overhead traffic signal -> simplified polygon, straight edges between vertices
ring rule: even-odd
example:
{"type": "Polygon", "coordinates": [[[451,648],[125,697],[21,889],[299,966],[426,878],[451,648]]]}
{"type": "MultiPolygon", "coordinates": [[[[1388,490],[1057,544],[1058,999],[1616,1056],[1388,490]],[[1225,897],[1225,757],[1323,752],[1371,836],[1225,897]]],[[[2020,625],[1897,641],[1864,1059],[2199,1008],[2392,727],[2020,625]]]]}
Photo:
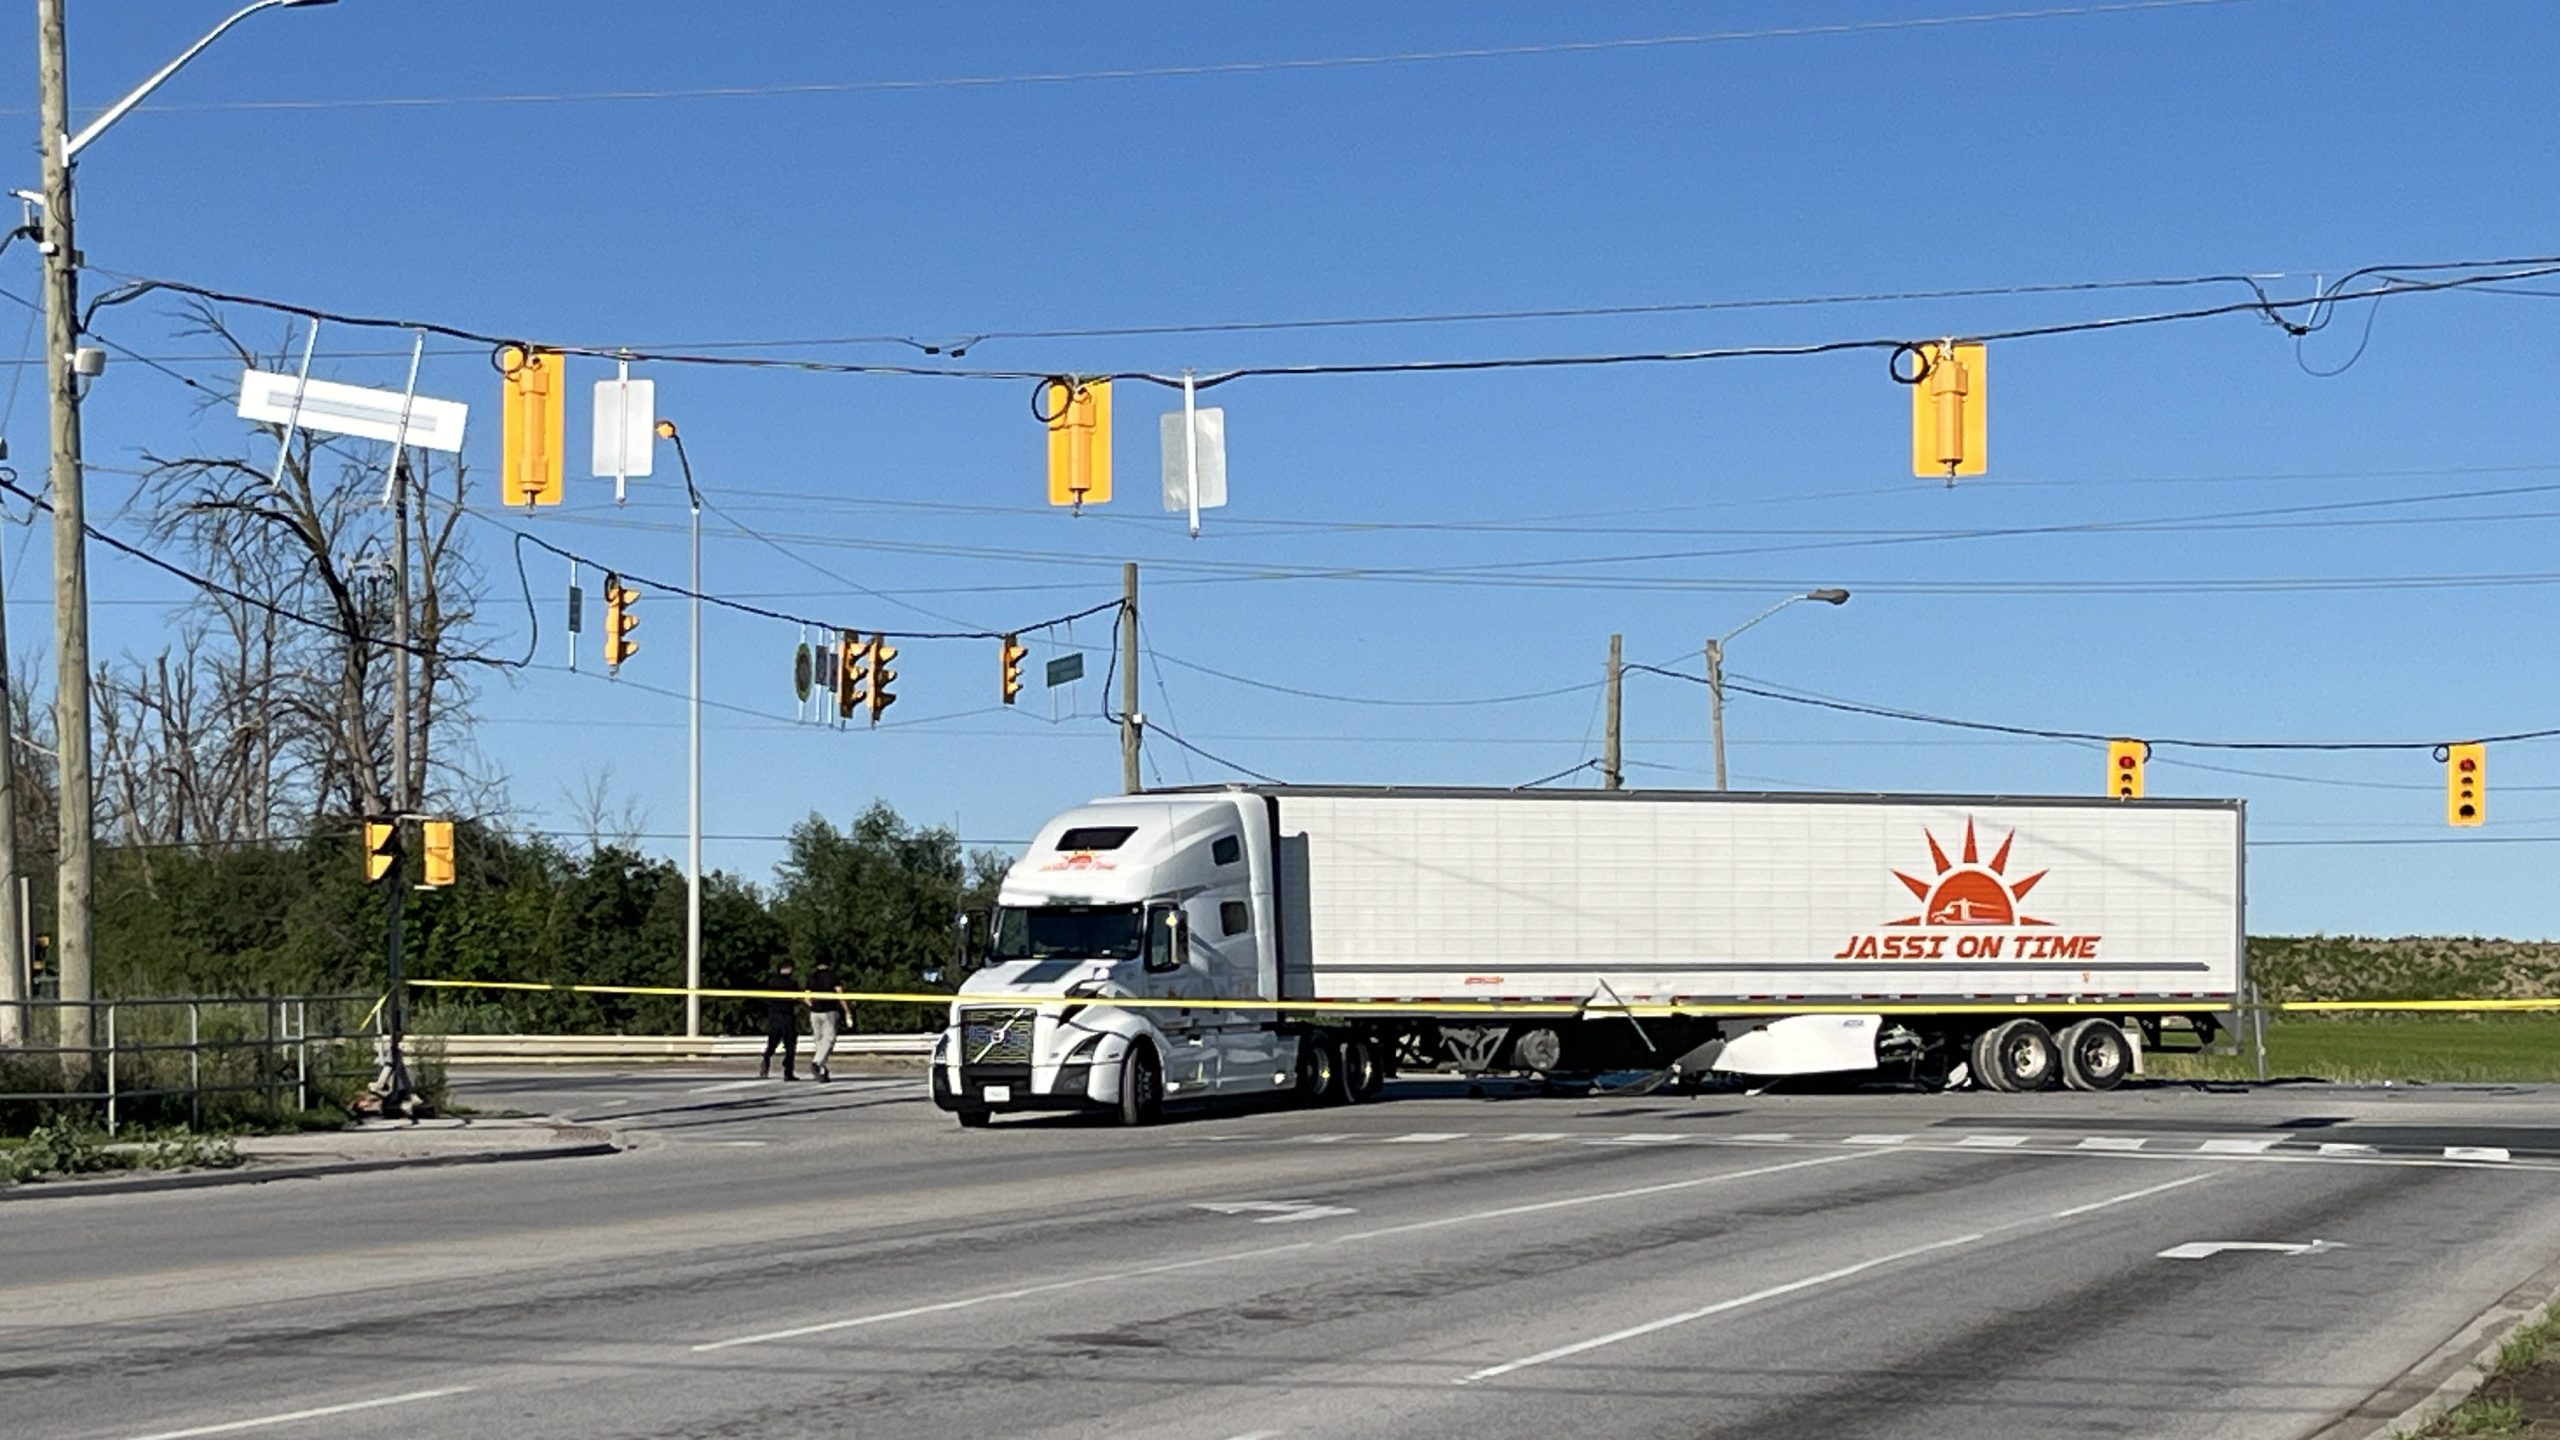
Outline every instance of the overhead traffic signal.
{"type": "Polygon", "coordinates": [[[866,697],[865,676],[867,652],[856,633],[848,630],[839,632],[839,642],[836,648],[836,686],[837,706],[840,719],[849,719],[863,706],[866,697]]]}
{"type": "Polygon", "coordinates": [[[1023,687],[1022,664],[1028,653],[1015,634],[1006,634],[1001,637],[1002,665],[1002,702],[1007,705],[1014,705],[1023,687]]]}
{"type": "Polygon", "coordinates": [[[456,872],[455,826],[452,820],[428,820],[422,823],[423,885],[432,888],[452,886],[456,872]]]}
{"type": "Polygon", "coordinates": [[[1918,375],[1909,382],[1913,407],[1913,472],[1920,477],[1984,474],[1987,467],[1987,352],[1985,346],[1948,342],[1908,347],[1917,358],[1918,375]]]}
{"type": "Polygon", "coordinates": [[[400,857],[397,827],[394,822],[369,820],[365,822],[366,872],[368,882],[379,882],[392,873],[400,857]]]}
{"type": "Polygon", "coordinates": [[[2477,742],[2446,745],[2447,811],[2448,824],[2455,827],[2478,827],[2485,823],[2485,745],[2477,742]]]}
{"type": "Polygon", "coordinates": [[[2118,799],[2137,799],[2143,797],[2145,784],[2145,766],[2149,751],[2148,743],[2138,740],[2119,739],[2110,741],[2108,749],[2108,783],[2111,796],[2118,799]]]}
{"type": "Polygon", "coordinates": [[[886,634],[874,634],[868,646],[869,711],[871,722],[876,725],[881,715],[896,698],[888,687],[898,674],[888,663],[899,653],[897,648],[889,644],[886,634]]]}
{"type": "Polygon", "coordinates": [[[637,652],[637,643],[628,636],[639,624],[634,610],[639,593],[624,585],[616,574],[608,574],[605,581],[606,620],[605,633],[605,657],[609,671],[613,671],[637,652]]]}
{"type": "Polygon", "coordinates": [[[497,362],[503,378],[501,486],[504,505],[558,505],[564,500],[565,398],[564,358],[560,353],[510,345],[499,348],[497,362]]]}
{"type": "Polygon", "coordinates": [[[1108,379],[1080,380],[1061,378],[1045,384],[1048,449],[1049,503],[1056,507],[1106,503],[1112,498],[1112,416],[1111,383],[1108,379]]]}

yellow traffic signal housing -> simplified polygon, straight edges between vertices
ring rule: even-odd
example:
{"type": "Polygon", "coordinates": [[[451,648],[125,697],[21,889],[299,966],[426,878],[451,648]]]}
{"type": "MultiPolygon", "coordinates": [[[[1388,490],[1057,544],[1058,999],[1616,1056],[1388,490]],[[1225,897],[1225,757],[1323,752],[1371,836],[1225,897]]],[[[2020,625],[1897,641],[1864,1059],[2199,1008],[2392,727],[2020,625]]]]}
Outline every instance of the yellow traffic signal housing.
{"type": "Polygon", "coordinates": [[[367,820],[365,824],[367,882],[379,882],[391,873],[399,854],[396,826],[393,822],[367,820]]]}
{"type": "Polygon", "coordinates": [[[504,505],[558,505],[564,498],[566,388],[563,356],[558,352],[503,346],[498,360],[503,377],[501,485],[504,505]]]}
{"type": "Polygon", "coordinates": [[[1107,378],[1087,381],[1053,381],[1048,383],[1048,463],[1049,503],[1056,507],[1106,503],[1112,498],[1112,416],[1111,383],[1107,378]]]}
{"type": "Polygon", "coordinates": [[[615,670],[637,652],[637,643],[629,637],[639,622],[634,611],[639,593],[624,585],[617,575],[609,574],[605,581],[606,619],[605,634],[605,658],[610,672],[615,670]]]}
{"type": "Polygon", "coordinates": [[[2108,783],[2111,796],[2118,799],[2137,799],[2143,797],[2145,784],[2145,768],[2149,747],[2142,740],[2111,740],[2108,749],[2108,783]]]}
{"type": "Polygon", "coordinates": [[[865,676],[868,652],[855,632],[848,630],[839,633],[837,672],[837,700],[840,719],[850,719],[863,705],[866,697],[865,676]]]}
{"type": "Polygon", "coordinates": [[[869,715],[872,723],[876,725],[881,715],[896,698],[888,687],[898,674],[888,663],[899,653],[897,648],[889,644],[885,634],[874,634],[868,648],[869,715]]]}
{"type": "Polygon", "coordinates": [[[1985,346],[1947,342],[1925,348],[1926,366],[1911,386],[1913,411],[1913,474],[1924,477],[1980,475],[1987,469],[1987,351],[1985,346]]]}
{"type": "Polygon", "coordinates": [[[2478,827],[2485,823],[2485,744],[2463,743],[2446,746],[2447,824],[2456,827],[2478,827]]]}
{"type": "Polygon", "coordinates": [[[1007,705],[1014,705],[1023,686],[1021,666],[1029,651],[1019,642],[1018,635],[1008,633],[1001,637],[1002,663],[1002,702],[1007,705]]]}
{"type": "Polygon", "coordinates": [[[422,884],[428,887],[445,887],[454,884],[456,871],[455,826],[451,820],[427,820],[422,826],[423,875],[422,884]]]}

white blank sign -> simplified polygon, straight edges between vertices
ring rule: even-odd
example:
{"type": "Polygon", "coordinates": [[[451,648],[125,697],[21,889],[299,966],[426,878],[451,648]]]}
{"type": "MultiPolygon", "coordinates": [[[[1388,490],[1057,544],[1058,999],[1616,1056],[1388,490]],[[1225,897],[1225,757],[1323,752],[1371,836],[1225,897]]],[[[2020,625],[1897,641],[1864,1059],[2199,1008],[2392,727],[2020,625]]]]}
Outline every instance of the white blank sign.
{"type": "Polygon", "coordinates": [[[390,442],[402,438],[402,417],[407,417],[405,444],[447,452],[460,452],[469,408],[461,402],[321,380],[303,381],[300,377],[252,369],[243,373],[237,410],[243,419],[390,442]]]}
{"type": "Polygon", "coordinates": [[[646,477],[652,474],[654,447],[654,380],[599,380],[594,387],[592,473],[596,478],[646,477]]]}
{"type": "MultiPolygon", "coordinates": [[[[1200,475],[1198,509],[1222,508],[1227,502],[1226,465],[1222,408],[1199,408],[1195,412],[1200,475]]],[[[1163,495],[1164,509],[1175,513],[1190,510],[1192,488],[1182,422],[1184,411],[1166,413],[1161,420],[1163,495]]]]}

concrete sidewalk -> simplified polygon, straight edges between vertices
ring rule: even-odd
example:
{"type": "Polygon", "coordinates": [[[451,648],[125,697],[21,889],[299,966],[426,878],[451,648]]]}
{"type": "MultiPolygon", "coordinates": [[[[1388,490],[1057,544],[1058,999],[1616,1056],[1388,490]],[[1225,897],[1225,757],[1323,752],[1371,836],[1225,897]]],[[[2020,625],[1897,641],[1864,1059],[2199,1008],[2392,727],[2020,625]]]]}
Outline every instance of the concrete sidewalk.
{"type": "Polygon", "coordinates": [[[338,1130],[241,1137],[235,1142],[242,1161],[238,1167],[173,1171],[130,1171],[62,1177],[0,1187],[0,1202],[163,1191],[261,1183],[397,1169],[601,1156],[617,1153],[626,1146],[605,1128],[533,1118],[457,1118],[417,1121],[366,1121],[338,1130]]]}

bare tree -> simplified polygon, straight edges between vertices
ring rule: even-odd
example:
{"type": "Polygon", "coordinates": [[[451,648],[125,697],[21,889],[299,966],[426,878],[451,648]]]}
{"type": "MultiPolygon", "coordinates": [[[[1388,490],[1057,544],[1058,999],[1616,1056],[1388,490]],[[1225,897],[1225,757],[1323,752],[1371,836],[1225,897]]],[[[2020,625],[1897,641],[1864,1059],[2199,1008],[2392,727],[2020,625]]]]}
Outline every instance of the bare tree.
{"type": "Polygon", "coordinates": [[[633,848],[648,828],[648,812],[635,797],[624,797],[617,806],[612,793],[612,767],[607,765],[596,771],[586,772],[578,789],[562,788],[561,795],[576,833],[581,834],[590,853],[610,847],[633,848]]]}

